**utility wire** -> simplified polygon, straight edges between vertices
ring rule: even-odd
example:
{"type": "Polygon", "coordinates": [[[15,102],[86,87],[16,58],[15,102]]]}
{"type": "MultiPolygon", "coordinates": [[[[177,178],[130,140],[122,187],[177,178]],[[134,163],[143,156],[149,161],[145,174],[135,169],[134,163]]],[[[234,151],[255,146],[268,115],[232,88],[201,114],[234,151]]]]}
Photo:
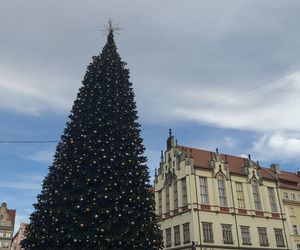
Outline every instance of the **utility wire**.
{"type": "MultiPolygon", "coordinates": [[[[228,101],[235,98],[249,93],[262,87],[270,84],[281,79],[293,74],[299,70],[294,70],[282,74],[268,81],[262,83],[253,87],[236,93],[232,95],[225,98],[219,100],[213,103],[206,105],[187,113],[183,114],[179,117],[177,117],[159,122],[151,125],[151,127],[159,125],[173,121],[180,119],[183,116],[187,116],[194,113],[216,106],[220,104],[228,101]]],[[[23,140],[0,140],[0,144],[31,144],[52,143],[57,143],[60,141],[56,140],[23,140]]],[[[147,126],[146,128],[143,129],[147,129],[147,126]]]]}
{"type": "Polygon", "coordinates": [[[45,143],[56,143],[60,141],[56,140],[24,140],[26,141],[20,140],[0,140],[0,143],[5,144],[28,144],[45,143]]]}

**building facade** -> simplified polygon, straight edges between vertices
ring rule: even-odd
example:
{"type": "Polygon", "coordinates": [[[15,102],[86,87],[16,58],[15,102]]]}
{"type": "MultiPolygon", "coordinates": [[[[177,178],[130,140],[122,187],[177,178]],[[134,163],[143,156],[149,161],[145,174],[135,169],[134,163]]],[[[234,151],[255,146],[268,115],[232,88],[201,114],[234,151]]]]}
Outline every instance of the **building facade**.
{"type": "MultiPolygon", "coordinates": [[[[156,211],[160,219],[161,230],[164,240],[164,249],[200,249],[205,250],[226,249],[297,249],[298,235],[290,233],[298,218],[298,201],[294,201],[292,206],[289,201],[283,199],[284,191],[283,187],[280,183],[281,179],[288,178],[286,172],[278,174],[279,166],[274,164],[269,168],[264,168],[249,158],[221,154],[217,151],[213,152],[177,145],[171,132],[167,142],[167,149],[161,156],[160,166],[155,174],[155,191],[156,211]],[[294,207],[295,217],[291,217],[287,211],[289,205],[294,207]]],[[[297,174],[293,174],[294,179],[299,184],[300,178],[297,174]]],[[[296,196],[297,191],[292,189],[296,196]]]]}
{"type": "Polygon", "coordinates": [[[14,236],[12,240],[11,249],[12,250],[22,250],[25,248],[22,248],[20,244],[21,242],[24,238],[26,228],[27,224],[23,223],[21,223],[20,227],[16,234],[14,236]]]}
{"type": "Polygon", "coordinates": [[[2,203],[0,209],[0,250],[6,250],[10,249],[11,243],[13,236],[14,226],[15,220],[16,210],[8,209],[6,203],[2,203]]]}

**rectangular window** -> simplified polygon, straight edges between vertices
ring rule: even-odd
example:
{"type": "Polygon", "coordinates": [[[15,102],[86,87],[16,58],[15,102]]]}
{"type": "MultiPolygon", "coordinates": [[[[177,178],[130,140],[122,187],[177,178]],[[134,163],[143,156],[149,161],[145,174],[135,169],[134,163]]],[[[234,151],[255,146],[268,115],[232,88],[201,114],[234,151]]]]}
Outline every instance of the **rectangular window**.
{"type": "Polygon", "coordinates": [[[297,250],[300,250],[300,244],[297,244],[297,250]]]}
{"type": "Polygon", "coordinates": [[[170,247],[171,245],[171,228],[168,228],[164,231],[166,231],[166,247],[170,247]]]}
{"type": "Polygon", "coordinates": [[[268,192],[270,203],[271,211],[274,212],[278,212],[277,204],[275,195],[274,190],[274,188],[268,187],[268,192]]]}
{"type": "Polygon", "coordinates": [[[187,199],[187,189],[186,182],[186,178],[184,178],[184,180],[183,178],[181,182],[182,186],[182,206],[186,206],[188,204],[187,199]]]}
{"type": "Polygon", "coordinates": [[[186,223],[182,225],[183,227],[183,241],[184,241],[183,243],[185,244],[190,243],[190,230],[189,223],[186,223]]]}
{"type": "Polygon", "coordinates": [[[283,193],[284,199],[288,199],[289,197],[288,198],[288,193],[286,192],[283,193]]]}
{"type": "Polygon", "coordinates": [[[200,200],[201,204],[207,204],[209,203],[208,196],[208,195],[207,178],[205,177],[199,177],[200,185],[200,200]]]}
{"type": "Polygon", "coordinates": [[[292,207],[290,207],[290,216],[295,216],[294,208],[292,207]]]}
{"type": "Polygon", "coordinates": [[[162,191],[158,191],[158,195],[159,205],[159,212],[158,210],[159,215],[162,215],[162,191]]]}
{"type": "Polygon", "coordinates": [[[275,228],[274,230],[276,241],[278,247],[283,247],[285,246],[284,242],[283,231],[284,230],[275,228]]]}
{"type": "Polygon", "coordinates": [[[293,225],[293,231],[294,235],[298,235],[298,229],[297,225],[293,225]]]}
{"type": "Polygon", "coordinates": [[[295,194],[293,193],[290,194],[291,200],[296,200],[295,194]]]}
{"type": "Polygon", "coordinates": [[[223,240],[224,244],[233,244],[232,229],[232,225],[226,224],[222,224],[222,228],[223,240]]]}
{"type": "Polygon", "coordinates": [[[250,230],[249,226],[240,226],[241,228],[242,244],[245,245],[251,245],[250,231],[249,228],[250,230]]]}
{"type": "Polygon", "coordinates": [[[220,206],[225,207],[227,207],[227,200],[226,193],[225,182],[224,177],[220,176],[219,176],[217,181],[218,183],[219,198],[220,202],[220,206]]]}
{"type": "Polygon", "coordinates": [[[243,189],[242,183],[238,182],[236,182],[236,189],[237,193],[238,207],[241,208],[245,208],[245,203],[243,189]]]}
{"type": "Polygon", "coordinates": [[[214,241],[213,236],[213,232],[212,223],[202,222],[203,232],[203,241],[207,243],[213,243],[214,241]]]}
{"type": "Polygon", "coordinates": [[[165,189],[165,193],[166,203],[166,212],[168,213],[170,210],[170,198],[169,187],[168,185],[165,189]]]}
{"type": "Polygon", "coordinates": [[[174,229],[174,242],[175,246],[180,245],[180,226],[178,225],[179,226],[175,226],[174,229]]]}
{"type": "Polygon", "coordinates": [[[267,246],[269,245],[267,233],[267,229],[263,227],[258,227],[258,231],[260,244],[262,246],[267,246]]]}
{"type": "Polygon", "coordinates": [[[259,189],[259,185],[257,181],[252,181],[252,186],[253,196],[255,208],[255,210],[262,210],[260,196],[259,189]]]}
{"type": "Polygon", "coordinates": [[[178,207],[178,189],[177,182],[175,182],[173,186],[173,190],[174,200],[174,209],[177,209],[178,207]]]}

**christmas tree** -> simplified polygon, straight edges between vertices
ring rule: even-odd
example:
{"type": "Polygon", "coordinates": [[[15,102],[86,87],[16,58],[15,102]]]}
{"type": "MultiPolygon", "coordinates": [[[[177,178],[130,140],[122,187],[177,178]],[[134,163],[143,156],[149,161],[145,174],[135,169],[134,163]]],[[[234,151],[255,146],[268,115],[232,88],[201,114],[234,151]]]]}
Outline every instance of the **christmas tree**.
{"type": "Polygon", "coordinates": [[[108,28],[107,42],[99,56],[93,57],[93,62],[89,65],[81,87],[75,101],[66,127],[56,150],[53,163],[43,183],[42,190],[38,197],[38,201],[34,206],[35,210],[30,217],[30,223],[26,232],[26,238],[21,245],[26,249],[131,249],[161,249],[162,241],[154,209],[154,197],[150,190],[149,175],[141,137],[132,84],[129,80],[129,72],[117,51],[114,39],[114,28],[110,22],[108,28]]]}

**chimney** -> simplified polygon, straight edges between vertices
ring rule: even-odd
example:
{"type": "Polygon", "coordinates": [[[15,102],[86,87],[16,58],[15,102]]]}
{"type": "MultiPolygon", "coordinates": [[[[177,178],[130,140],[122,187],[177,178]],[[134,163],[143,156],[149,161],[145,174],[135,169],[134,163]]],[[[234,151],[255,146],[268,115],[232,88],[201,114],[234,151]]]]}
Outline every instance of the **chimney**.
{"type": "Polygon", "coordinates": [[[280,165],[278,164],[271,164],[271,167],[276,174],[281,174],[280,165]]]}

